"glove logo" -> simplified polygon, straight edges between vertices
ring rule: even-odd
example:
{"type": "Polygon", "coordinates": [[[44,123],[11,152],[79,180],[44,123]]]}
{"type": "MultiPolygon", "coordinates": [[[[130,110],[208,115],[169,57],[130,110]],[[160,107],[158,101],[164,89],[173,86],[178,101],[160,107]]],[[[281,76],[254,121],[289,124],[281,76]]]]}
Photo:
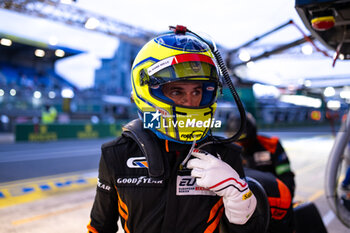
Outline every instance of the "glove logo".
{"type": "Polygon", "coordinates": [[[242,196],[242,200],[245,200],[251,197],[252,196],[252,192],[249,190],[250,191],[242,196]]]}

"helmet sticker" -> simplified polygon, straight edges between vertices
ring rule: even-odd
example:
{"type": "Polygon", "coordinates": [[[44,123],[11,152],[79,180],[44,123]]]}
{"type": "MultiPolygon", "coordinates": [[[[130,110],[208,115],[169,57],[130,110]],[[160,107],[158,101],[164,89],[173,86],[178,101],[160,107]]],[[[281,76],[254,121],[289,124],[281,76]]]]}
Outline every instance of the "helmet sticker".
{"type": "Polygon", "coordinates": [[[205,89],[208,91],[214,91],[216,89],[212,86],[209,86],[205,89]]]}
{"type": "Polygon", "coordinates": [[[151,76],[161,70],[172,65],[181,63],[186,62],[190,62],[193,71],[197,71],[197,72],[201,70],[201,66],[200,62],[204,62],[212,65],[215,66],[213,60],[209,57],[205,55],[197,54],[181,54],[179,55],[173,56],[162,60],[151,65],[147,70],[148,75],[151,76]]]}
{"type": "Polygon", "coordinates": [[[161,108],[157,107],[156,106],[156,110],[160,112],[163,118],[164,117],[169,117],[170,116],[169,112],[161,108]]]}
{"type": "Polygon", "coordinates": [[[197,61],[191,61],[193,62],[189,62],[192,69],[195,73],[198,73],[201,69],[201,63],[197,61]]]}
{"type": "Polygon", "coordinates": [[[167,67],[172,65],[174,57],[175,56],[171,57],[170,57],[162,60],[158,62],[151,66],[147,69],[148,75],[150,75],[150,76],[163,69],[167,67]]]}
{"type": "Polygon", "coordinates": [[[159,89],[160,85],[154,85],[150,86],[150,88],[155,89],[159,89]]]}

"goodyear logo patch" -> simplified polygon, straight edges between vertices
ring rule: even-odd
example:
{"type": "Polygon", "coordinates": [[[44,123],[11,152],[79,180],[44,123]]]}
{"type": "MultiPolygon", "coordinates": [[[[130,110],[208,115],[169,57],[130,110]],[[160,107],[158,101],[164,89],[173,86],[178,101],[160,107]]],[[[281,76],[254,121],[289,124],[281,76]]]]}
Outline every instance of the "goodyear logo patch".
{"type": "Polygon", "coordinates": [[[23,181],[19,183],[17,182],[9,184],[0,184],[0,208],[3,208],[9,206],[28,202],[40,199],[52,195],[63,192],[72,191],[78,190],[90,187],[95,187],[97,182],[96,174],[95,176],[81,174],[83,175],[78,175],[62,177],[50,178],[41,178],[34,181],[23,181]]]}
{"type": "Polygon", "coordinates": [[[137,177],[118,177],[116,178],[116,182],[117,186],[140,186],[157,187],[157,186],[159,187],[164,185],[164,180],[145,176],[141,176],[137,177]]]}
{"type": "Polygon", "coordinates": [[[251,197],[252,196],[252,192],[249,190],[250,191],[242,196],[242,200],[245,200],[251,197]]]}

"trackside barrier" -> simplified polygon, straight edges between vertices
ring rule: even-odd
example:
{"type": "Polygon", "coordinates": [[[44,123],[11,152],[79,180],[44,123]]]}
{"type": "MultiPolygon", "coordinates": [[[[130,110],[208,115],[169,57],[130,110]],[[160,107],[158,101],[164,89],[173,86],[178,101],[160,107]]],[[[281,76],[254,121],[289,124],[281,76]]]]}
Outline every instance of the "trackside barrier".
{"type": "Polygon", "coordinates": [[[15,142],[24,141],[36,142],[41,141],[54,141],[62,139],[89,139],[98,138],[113,137],[118,136],[121,134],[123,122],[119,122],[115,124],[50,124],[17,124],[15,128],[15,142]]]}

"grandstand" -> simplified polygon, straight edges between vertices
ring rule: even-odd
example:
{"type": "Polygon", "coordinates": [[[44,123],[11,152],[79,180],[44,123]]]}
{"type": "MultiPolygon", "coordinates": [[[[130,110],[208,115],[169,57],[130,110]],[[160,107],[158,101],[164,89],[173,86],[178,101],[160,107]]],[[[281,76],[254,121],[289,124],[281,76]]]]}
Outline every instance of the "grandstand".
{"type": "Polygon", "coordinates": [[[95,85],[89,89],[80,90],[57,74],[54,69],[55,62],[60,59],[83,52],[67,48],[62,48],[35,41],[28,40],[7,35],[0,35],[3,41],[0,46],[0,53],[5,55],[0,58],[0,132],[6,130],[13,131],[13,126],[19,123],[36,123],[40,121],[41,110],[44,105],[53,105],[58,111],[58,123],[79,122],[90,122],[94,123],[103,122],[112,123],[116,120],[130,117],[130,112],[135,112],[130,103],[129,96],[131,88],[128,81],[132,61],[141,45],[152,37],[153,33],[98,14],[81,9],[72,4],[64,3],[58,0],[43,0],[35,1],[8,0],[0,2],[0,8],[25,15],[41,18],[65,24],[70,27],[83,28],[87,30],[101,33],[118,38],[120,44],[113,59],[102,59],[102,67],[96,72],[95,85]],[[99,23],[93,27],[87,23],[92,19],[99,23]],[[37,55],[33,55],[36,51],[37,55]]]}
{"type": "Polygon", "coordinates": [[[65,88],[76,90],[75,86],[60,76],[55,72],[54,65],[57,60],[78,54],[82,52],[73,49],[50,45],[43,43],[0,33],[0,114],[1,118],[0,131],[11,130],[14,123],[23,122],[34,122],[39,121],[42,107],[47,104],[57,106],[58,110],[62,112],[62,104],[61,91],[65,88]]]}

